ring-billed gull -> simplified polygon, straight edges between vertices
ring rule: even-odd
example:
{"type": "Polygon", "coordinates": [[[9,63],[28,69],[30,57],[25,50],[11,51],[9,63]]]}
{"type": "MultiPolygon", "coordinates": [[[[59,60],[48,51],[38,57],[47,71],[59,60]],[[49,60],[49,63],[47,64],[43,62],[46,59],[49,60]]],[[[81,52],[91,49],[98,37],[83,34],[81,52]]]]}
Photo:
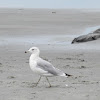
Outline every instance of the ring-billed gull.
{"type": "MultiPolygon", "coordinates": [[[[65,77],[72,76],[68,74],[63,72],[63,71],[60,70],[54,67],[51,63],[47,61],[42,59],[42,58],[39,57],[40,51],[38,47],[33,47],[31,48],[27,51],[31,53],[31,55],[29,59],[29,63],[31,70],[35,73],[39,74],[40,76],[40,77],[37,83],[36,82],[36,87],[37,85],[41,79],[42,76],[45,76],[47,81],[48,81],[50,88],[51,86],[51,85],[47,77],[56,76],[61,76],[65,77]]],[[[27,53],[26,50],[25,53],[27,53]]]]}

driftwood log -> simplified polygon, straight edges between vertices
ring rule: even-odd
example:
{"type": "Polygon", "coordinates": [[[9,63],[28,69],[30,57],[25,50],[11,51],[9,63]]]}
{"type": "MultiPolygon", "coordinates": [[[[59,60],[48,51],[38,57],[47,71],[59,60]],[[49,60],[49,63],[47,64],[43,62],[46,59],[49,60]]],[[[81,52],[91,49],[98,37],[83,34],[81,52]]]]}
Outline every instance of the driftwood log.
{"type": "Polygon", "coordinates": [[[100,29],[98,29],[92,33],[86,34],[88,35],[83,35],[76,38],[72,41],[72,44],[77,43],[86,42],[96,40],[99,38],[100,38],[100,29]]]}

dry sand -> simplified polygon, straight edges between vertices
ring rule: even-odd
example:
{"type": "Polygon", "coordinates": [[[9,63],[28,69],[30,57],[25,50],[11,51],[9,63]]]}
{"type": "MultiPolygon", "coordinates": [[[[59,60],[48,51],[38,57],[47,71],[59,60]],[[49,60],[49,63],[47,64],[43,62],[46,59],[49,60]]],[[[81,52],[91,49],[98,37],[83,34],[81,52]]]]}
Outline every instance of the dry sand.
{"type": "Polygon", "coordinates": [[[72,10],[74,9],[66,10],[42,9],[0,9],[0,100],[99,100],[100,96],[100,40],[90,42],[86,43],[72,45],[71,42],[74,37],[84,32],[86,28],[100,25],[100,11],[92,10],[72,10]],[[43,77],[40,83],[37,87],[32,87],[39,77],[33,73],[29,67],[28,62],[29,54],[25,54],[24,51],[30,48],[32,46],[37,46],[40,48],[41,52],[40,56],[45,59],[50,61],[54,66],[74,76],[69,78],[55,77],[49,78],[52,85],[52,87],[48,89],[48,84],[43,77]],[[68,87],[64,86],[68,83],[68,87]]]}

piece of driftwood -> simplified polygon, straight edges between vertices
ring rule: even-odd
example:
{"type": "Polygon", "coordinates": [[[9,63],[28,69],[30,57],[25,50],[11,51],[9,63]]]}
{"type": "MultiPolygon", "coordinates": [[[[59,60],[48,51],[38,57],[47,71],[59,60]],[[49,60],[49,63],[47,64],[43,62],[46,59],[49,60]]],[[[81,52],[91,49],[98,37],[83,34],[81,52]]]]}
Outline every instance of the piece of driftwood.
{"type": "Polygon", "coordinates": [[[72,44],[77,43],[86,42],[96,40],[99,38],[100,38],[100,29],[98,29],[92,33],[86,34],[88,35],[83,35],[76,38],[72,41],[72,44]]]}

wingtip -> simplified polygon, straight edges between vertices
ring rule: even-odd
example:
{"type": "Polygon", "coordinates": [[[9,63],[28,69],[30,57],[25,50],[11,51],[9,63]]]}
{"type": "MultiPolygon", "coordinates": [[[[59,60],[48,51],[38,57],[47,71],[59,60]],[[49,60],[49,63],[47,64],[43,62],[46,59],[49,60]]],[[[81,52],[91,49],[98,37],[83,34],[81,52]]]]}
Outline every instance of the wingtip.
{"type": "Polygon", "coordinates": [[[71,77],[69,76],[73,76],[74,75],[70,75],[66,73],[65,72],[66,76],[71,77]]]}

